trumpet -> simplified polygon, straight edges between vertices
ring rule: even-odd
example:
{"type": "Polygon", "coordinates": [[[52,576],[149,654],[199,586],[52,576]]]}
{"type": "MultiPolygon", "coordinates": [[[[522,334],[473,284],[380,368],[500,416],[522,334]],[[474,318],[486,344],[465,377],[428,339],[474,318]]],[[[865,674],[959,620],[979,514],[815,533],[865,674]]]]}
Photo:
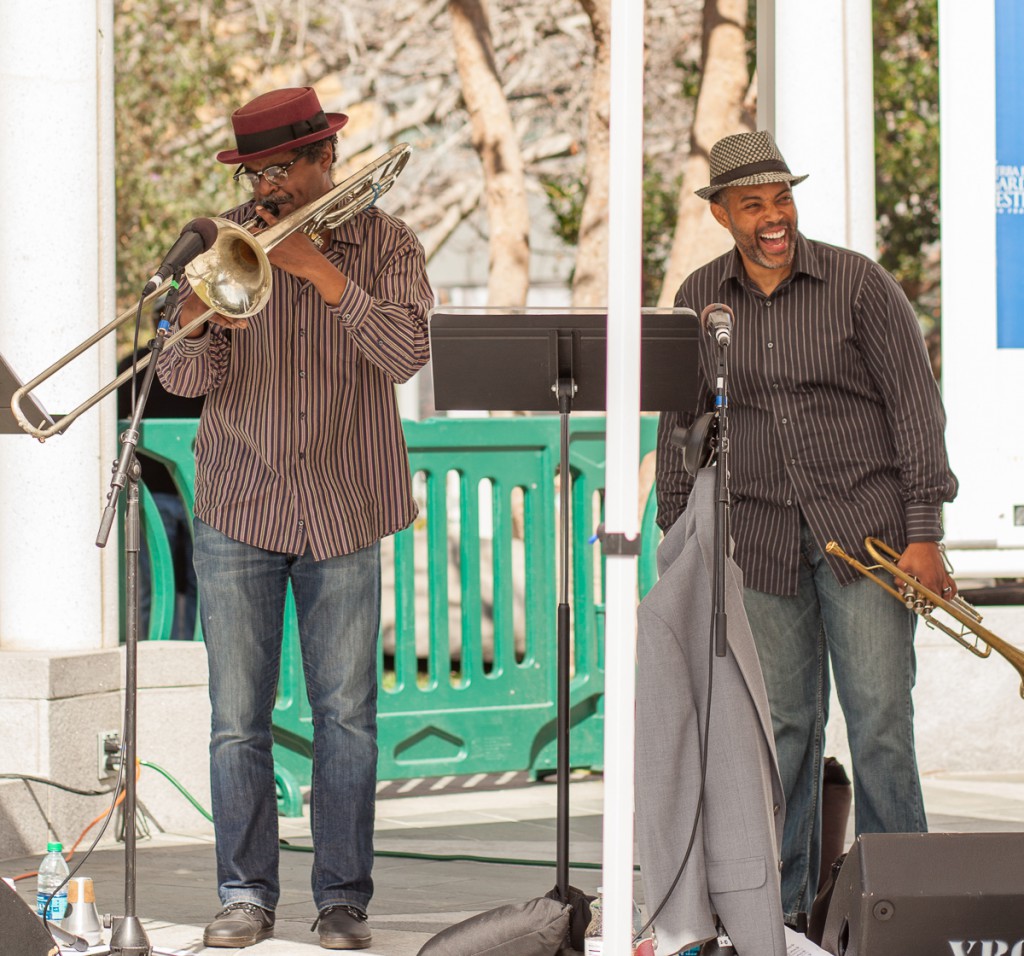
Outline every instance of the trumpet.
{"type": "Polygon", "coordinates": [[[1020,695],[1024,699],[1024,652],[991,632],[981,624],[982,616],[971,604],[958,595],[950,601],[925,587],[916,579],[896,566],[901,555],[879,539],[870,536],[864,539],[865,548],[875,564],[866,565],[850,555],[834,540],[827,542],[825,551],[840,558],[884,589],[920,616],[929,627],[941,630],[973,654],[981,658],[988,658],[994,650],[1016,669],[1021,678],[1020,695]],[[878,573],[884,571],[903,584],[905,590],[902,594],[878,573]],[[933,615],[937,608],[959,625],[958,629],[933,615]]]}
{"type": "MultiPolygon", "coordinates": [[[[218,233],[213,245],[184,268],[193,289],[209,309],[165,339],[164,346],[171,345],[215,313],[241,318],[262,310],[272,290],[271,268],[267,253],[299,228],[320,246],[320,234],[334,228],[376,202],[393,184],[408,162],[412,147],[403,143],[374,160],[315,200],[298,209],[265,230],[252,235],[246,228],[223,218],[212,218],[218,233]]],[[[71,410],[51,423],[31,424],[21,406],[25,397],[83,353],[134,317],[138,311],[131,307],[11,394],[11,411],[23,430],[41,442],[65,431],[72,422],[128,380],[134,372],[130,367],[71,410]]],[[[143,305],[161,297],[174,280],[168,279],[146,297],[143,305]]],[[[153,357],[149,353],[135,363],[136,372],[145,368],[153,357]]]]}

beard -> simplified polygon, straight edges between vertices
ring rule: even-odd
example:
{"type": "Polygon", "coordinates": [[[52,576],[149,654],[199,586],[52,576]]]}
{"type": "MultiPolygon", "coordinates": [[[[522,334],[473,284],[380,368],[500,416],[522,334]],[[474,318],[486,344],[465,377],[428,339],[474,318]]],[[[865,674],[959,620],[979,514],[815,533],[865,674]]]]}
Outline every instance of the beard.
{"type": "Polygon", "coordinates": [[[783,269],[788,268],[792,265],[795,254],[795,238],[796,228],[795,224],[784,223],[782,227],[786,228],[788,241],[786,251],[783,256],[769,256],[762,250],[756,234],[739,234],[733,229],[734,239],[742,254],[751,261],[764,268],[771,269],[783,269]]]}

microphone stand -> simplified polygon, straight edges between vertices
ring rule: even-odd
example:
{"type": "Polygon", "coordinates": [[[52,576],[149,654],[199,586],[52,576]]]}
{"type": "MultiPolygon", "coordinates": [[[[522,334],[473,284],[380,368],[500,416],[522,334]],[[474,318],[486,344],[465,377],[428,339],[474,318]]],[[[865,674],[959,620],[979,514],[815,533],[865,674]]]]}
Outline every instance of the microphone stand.
{"type": "Polygon", "coordinates": [[[728,373],[727,351],[729,338],[717,342],[718,362],[715,397],[715,413],[718,419],[718,447],[716,469],[716,497],[714,521],[713,613],[713,631],[716,657],[725,657],[727,640],[727,619],[725,589],[726,575],[726,560],[729,537],[729,525],[728,455],[729,447],[727,421],[728,399],[727,391],[728,373]]]}
{"type": "MultiPolygon", "coordinates": [[[[138,574],[140,539],[139,497],[138,482],[141,476],[141,467],[136,454],[140,424],[156,370],[159,354],[170,328],[165,319],[158,326],[156,337],[149,344],[152,358],[146,368],[129,427],[120,436],[122,444],[119,458],[114,464],[111,485],[96,541],[98,547],[105,547],[116,514],[118,496],[127,484],[124,530],[126,565],[126,664],[123,756],[125,783],[125,915],[113,918],[110,948],[110,956],[151,956],[153,950],[147,935],[136,913],[136,814],[137,658],[139,619],[138,596],[138,574]]],[[[171,314],[177,301],[179,269],[171,286],[164,314],[171,314]]]]}

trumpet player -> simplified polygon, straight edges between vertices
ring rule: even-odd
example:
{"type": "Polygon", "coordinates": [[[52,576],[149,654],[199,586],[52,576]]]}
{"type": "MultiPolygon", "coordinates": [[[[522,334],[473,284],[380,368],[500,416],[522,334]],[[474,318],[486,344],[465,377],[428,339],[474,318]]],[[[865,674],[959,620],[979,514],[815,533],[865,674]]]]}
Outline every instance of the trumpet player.
{"type": "MultiPolygon", "coordinates": [[[[376,648],[380,611],[380,539],[409,525],[417,512],[395,390],[428,361],[427,313],[434,302],[421,245],[405,223],[372,206],[315,238],[294,230],[269,252],[274,286],[266,308],[245,320],[214,314],[161,355],[158,377],[171,393],[205,397],[196,444],[195,555],[202,629],[208,654],[212,711],[211,779],[220,910],[204,931],[204,945],[239,949],[272,936],[279,893],[277,805],[273,766],[271,724],[281,654],[286,588],[294,594],[307,690],[313,715],[312,886],[320,944],[326,949],[364,949],[372,942],[366,914],[371,899],[376,771],[376,648]]],[[[232,113],[235,147],[216,154],[251,197],[224,215],[238,224],[257,216],[270,225],[331,191],[338,132],[348,118],[324,111],[313,88],[291,88],[262,94],[232,113]]],[[[186,286],[172,328],[197,319],[207,308],[186,286]]]]}
{"type": "MultiPolygon", "coordinates": [[[[700,310],[710,303],[725,303],[735,314],[729,356],[729,456],[734,557],[743,572],[745,606],[765,678],[786,805],[782,858],[783,911],[790,924],[809,911],[818,883],[824,738],[830,692],[830,666],[847,723],[853,766],[856,831],[862,832],[924,832],[927,826],[914,745],[912,691],[915,680],[914,614],[824,549],[831,537],[861,557],[866,535],[888,539],[901,554],[899,566],[935,592],[951,597],[957,591],[939,552],[941,505],[955,496],[958,484],[949,467],[944,440],[945,416],[914,312],[894,278],[860,254],[808,239],[800,233],[793,188],[807,177],[791,173],[771,134],[761,131],[725,137],[710,149],[711,183],[698,191],[718,223],[730,232],[736,247],[688,276],[677,294],[676,305],[700,310]]],[[[657,473],[660,526],[668,529],[684,509],[691,486],[680,451],[669,440],[674,428],[687,424],[688,413],[667,413],[660,422],[657,473]]],[[[717,365],[711,338],[702,340],[702,373],[709,392],[717,365]]]]}

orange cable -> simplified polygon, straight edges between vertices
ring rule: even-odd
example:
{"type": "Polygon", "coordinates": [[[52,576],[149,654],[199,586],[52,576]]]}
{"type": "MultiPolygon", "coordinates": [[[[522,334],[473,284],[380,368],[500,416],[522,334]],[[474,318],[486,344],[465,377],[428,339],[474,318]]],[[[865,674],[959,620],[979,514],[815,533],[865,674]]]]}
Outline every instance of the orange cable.
{"type": "MultiPolygon", "coordinates": [[[[65,857],[66,862],[70,861],[75,851],[90,829],[111,813],[111,808],[102,812],[85,827],[67,853],[65,857]]],[[[20,874],[13,877],[15,882],[38,875],[38,870],[20,874]]],[[[123,785],[114,802],[114,809],[123,802],[126,792],[123,785]]],[[[136,783],[141,778],[141,762],[137,757],[136,762],[136,783]]]]}

